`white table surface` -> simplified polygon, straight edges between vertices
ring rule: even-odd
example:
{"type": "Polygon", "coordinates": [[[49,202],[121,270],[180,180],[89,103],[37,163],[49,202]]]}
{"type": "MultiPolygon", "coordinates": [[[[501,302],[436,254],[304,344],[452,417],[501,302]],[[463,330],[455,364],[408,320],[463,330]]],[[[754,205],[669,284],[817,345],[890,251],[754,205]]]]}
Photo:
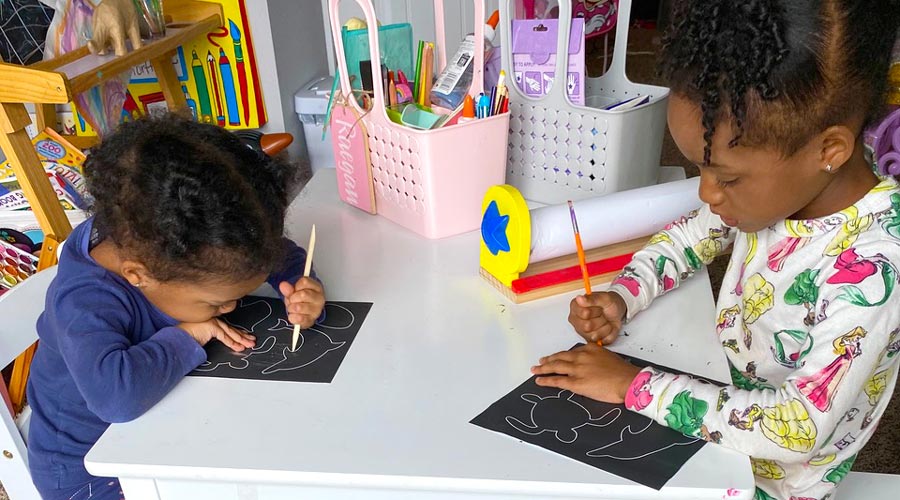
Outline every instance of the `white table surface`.
{"type": "MultiPolygon", "coordinates": [[[[320,170],[291,206],[287,221],[287,234],[305,246],[312,222],[318,227],[314,266],[325,282],[327,299],[375,303],[331,384],[323,384],[188,377],[157,405],[133,422],[111,425],[85,459],[88,470],[95,475],[120,477],[128,499],[183,498],[197,499],[380,498],[600,498],[735,499],[752,497],[753,481],[748,457],[716,445],[705,445],[660,492],[517,440],[472,425],[467,422],[530,376],[529,368],[542,355],[568,348],[580,339],[566,322],[569,294],[520,305],[511,304],[478,276],[478,232],[440,240],[426,240],[378,216],[371,216],[340,202],[333,169],[320,170]]],[[[612,349],[714,379],[729,381],[727,366],[714,331],[714,307],[707,273],[703,271],[637,317],[612,349]]]]}

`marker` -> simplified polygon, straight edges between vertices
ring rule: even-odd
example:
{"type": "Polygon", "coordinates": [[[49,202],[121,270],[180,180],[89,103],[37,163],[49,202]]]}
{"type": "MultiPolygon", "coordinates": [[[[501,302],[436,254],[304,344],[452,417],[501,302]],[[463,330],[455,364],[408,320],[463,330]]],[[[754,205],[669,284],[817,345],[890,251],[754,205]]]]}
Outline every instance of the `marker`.
{"type": "Polygon", "coordinates": [[[457,123],[463,123],[475,120],[475,107],[473,98],[467,94],[464,99],[462,112],[461,116],[457,121],[457,123]]]}
{"type": "Polygon", "coordinates": [[[489,117],[490,107],[490,98],[482,92],[479,96],[478,105],[478,118],[485,118],[489,117]]]}

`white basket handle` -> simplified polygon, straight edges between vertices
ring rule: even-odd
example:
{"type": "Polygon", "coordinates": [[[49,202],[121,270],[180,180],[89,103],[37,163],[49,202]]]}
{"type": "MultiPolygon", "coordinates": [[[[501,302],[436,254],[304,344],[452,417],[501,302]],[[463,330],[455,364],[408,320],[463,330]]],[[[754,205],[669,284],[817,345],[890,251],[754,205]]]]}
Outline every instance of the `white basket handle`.
{"type": "MultiPolygon", "coordinates": [[[[373,93],[373,109],[379,109],[384,113],[384,89],[381,75],[380,54],[378,43],[378,26],[373,7],[370,1],[364,0],[355,0],[362,10],[368,27],[375,27],[375,29],[368,29],[369,47],[372,77],[373,93]]],[[[341,91],[353,107],[361,113],[366,112],[357,105],[356,98],[352,98],[352,88],[350,83],[340,21],[339,11],[340,0],[329,0],[329,18],[331,26],[332,36],[338,63],[337,68],[341,85],[341,91]]]]}
{"type": "MultiPolygon", "coordinates": [[[[525,95],[514,81],[515,77],[512,66],[512,52],[511,41],[512,19],[510,14],[515,12],[511,7],[513,0],[500,0],[500,17],[503,24],[501,31],[501,43],[503,52],[502,65],[508,76],[514,80],[510,87],[515,87],[515,91],[519,97],[538,101],[547,100],[560,105],[566,104],[575,105],[569,101],[565,91],[569,56],[568,48],[571,35],[572,6],[570,1],[559,1],[559,17],[554,78],[554,82],[548,95],[537,98],[525,95]]],[[[626,79],[625,66],[630,15],[632,0],[619,0],[618,7],[615,46],[609,73],[617,74],[626,79]]]]}
{"type": "MultiPolygon", "coordinates": [[[[476,94],[483,91],[484,43],[484,0],[473,0],[475,20],[474,26],[475,46],[473,80],[468,92],[476,94]]],[[[332,36],[337,58],[337,64],[342,92],[347,96],[351,95],[352,88],[350,84],[339,16],[339,7],[341,0],[329,0],[329,19],[331,26],[332,36]]],[[[387,120],[384,99],[384,90],[380,70],[380,49],[378,43],[377,29],[369,29],[368,33],[373,87],[373,104],[387,120]]],[[[438,72],[442,72],[447,63],[443,0],[434,0],[435,40],[438,72]]],[[[354,0],[363,11],[368,27],[378,26],[374,8],[370,0],[354,0]]],[[[358,105],[355,99],[347,99],[360,112],[365,112],[358,105]]]]}
{"type": "MultiPolygon", "coordinates": [[[[469,90],[470,95],[485,91],[483,83],[484,59],[484,25],[486,21],[484,0],[473,0],[474,6],[474,32],[475,42],[473,63],[473,78],[469,90]]],[[[434,0],[435,26],[435,43],[439,49],[438,68],[438,75],[446,66],[446,55],[449,53],[445,44],[444,0],[434,0]]]]}

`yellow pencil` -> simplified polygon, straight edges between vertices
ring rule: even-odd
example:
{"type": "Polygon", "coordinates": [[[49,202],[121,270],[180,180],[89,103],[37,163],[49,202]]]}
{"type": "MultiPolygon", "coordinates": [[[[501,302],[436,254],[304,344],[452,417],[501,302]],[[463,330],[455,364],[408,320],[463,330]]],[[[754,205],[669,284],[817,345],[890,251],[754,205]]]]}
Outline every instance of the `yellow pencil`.
{"type": "MultiPolygon", "coordinates": [[[[305,263],[304,277],[309,277],[311,270],[315,245],[316,237],[315,224],[313,224],[310,237],[309,244],[307,248],[306,262],[305,263]]],[[[300,332],[300,326],[295,324],[293,331],[291,352],[296,351],[296,347],[300,332]]]]}

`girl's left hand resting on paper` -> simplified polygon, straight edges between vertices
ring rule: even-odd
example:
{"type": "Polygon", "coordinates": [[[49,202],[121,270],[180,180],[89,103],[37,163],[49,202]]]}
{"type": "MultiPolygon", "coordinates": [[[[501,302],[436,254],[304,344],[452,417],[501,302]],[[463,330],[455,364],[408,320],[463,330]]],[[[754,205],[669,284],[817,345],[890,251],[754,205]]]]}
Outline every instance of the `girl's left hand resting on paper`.
{"type": "Polygon", "coordinates": [[[215,338],[234,351],[240,352],[247,348],[251,348],[255,346],[256,340],[254,335],[232,327],[222,320],[218,318],[213,318],[206,321],[194,323],[181,323],[177,326],[184,330],[202,346],[206,345],[211,339],[215,338]]]}
{"type": "Polygon", "coordinates": [[[531,367],[531,373],[537,376],[536,381],[537,385],[563,389],[602,402],[623,403],[628,388],[641,369],[629,363],[616,354],[595,344],[587,344],[568,351],[564,351],[540,358],[538,365],[531,367]]]}
{"type": "Polygon", "coordinates": [[[287,282],[280,283],[279,289],[284,298],[286,308],[288,315],[288,321],[305,329],[311,327],[320,316],[324,307],[325,301],[324,290],[322,284],[316,280],[308,277],[300,278],[293,286],[287,282]]]}

